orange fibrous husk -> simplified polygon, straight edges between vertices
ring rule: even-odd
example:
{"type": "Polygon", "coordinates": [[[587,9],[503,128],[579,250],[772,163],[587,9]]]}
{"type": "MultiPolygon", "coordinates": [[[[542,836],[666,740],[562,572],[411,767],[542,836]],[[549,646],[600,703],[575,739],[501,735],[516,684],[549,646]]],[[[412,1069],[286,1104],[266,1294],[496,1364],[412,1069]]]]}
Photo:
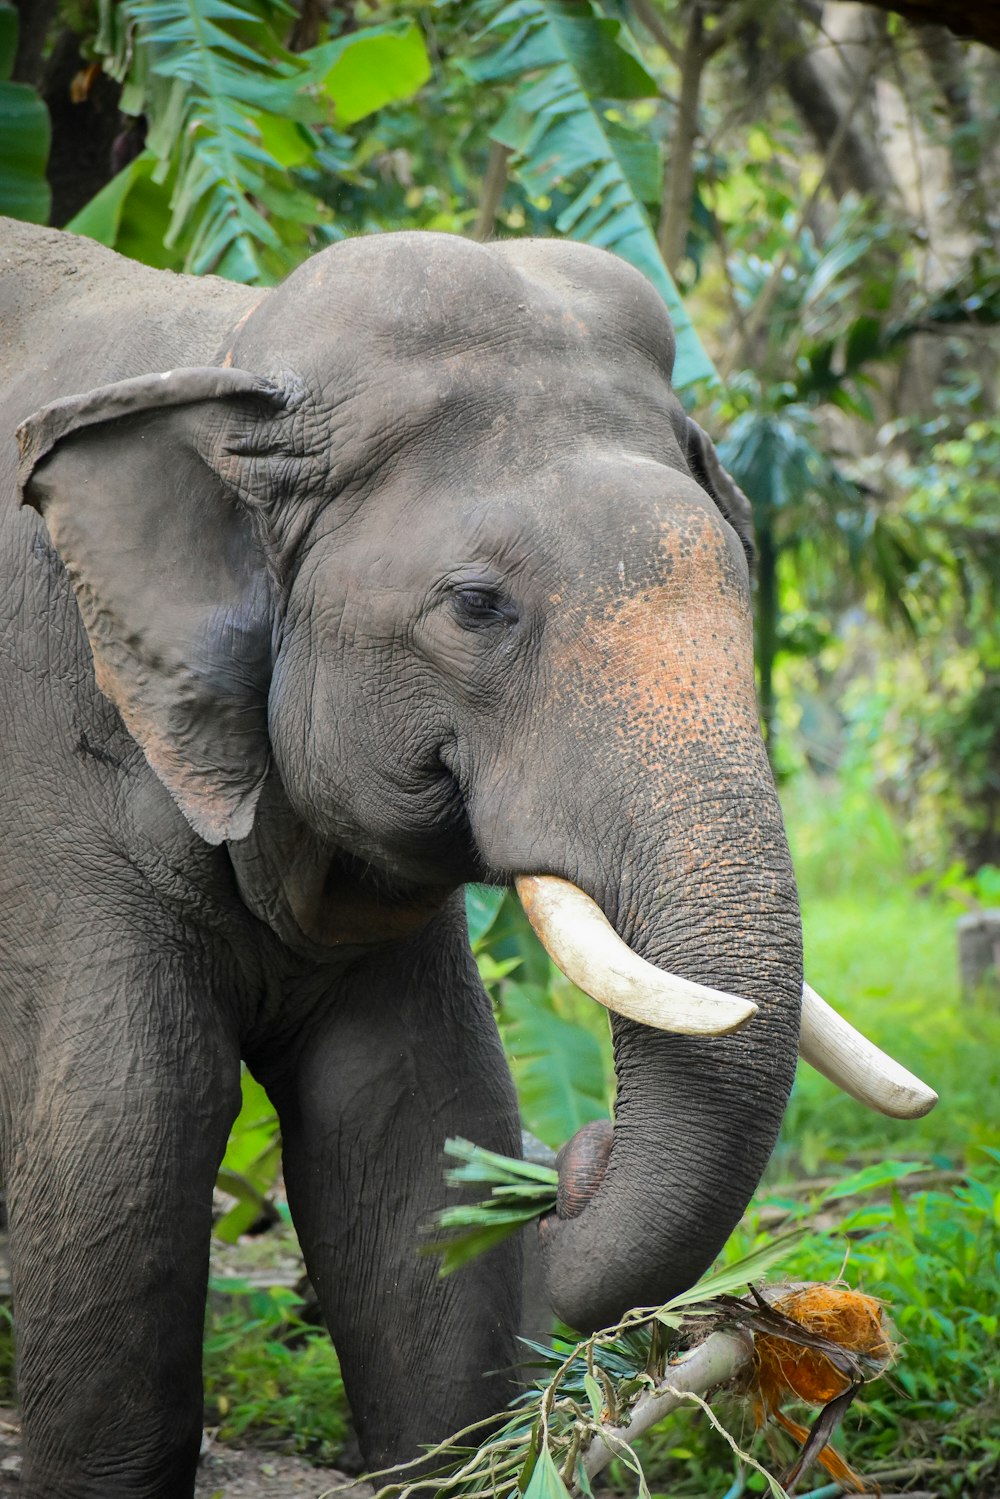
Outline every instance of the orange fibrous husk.
{"type": "MultiPolygon", "coordinates": [[[[891,1361],[892,1349],[884,1323],[881,1304],[874,1298],[843,1287],[814,1284],[795,1289],[772,1301],[773,1308],[805,1329],[879,1365],[878,1373],[891,1361]]],[[[852,1380],[821,1351],[760,1331],[755,1338],[756,1393],[768,1413],[775,1411],[787,1400],[796,1398],[813,1405],[824,1405],[846,1391],[852,1380]]]]}
{"type": "MultiPolygon", "coordinates": [[[[761,1329],[755,1333],[751,1394],[757,1428],[773,1418],[804,1447],[810,1433],[783,1413],[780,1406],[793,1399],[815,1406],[825,1406],[860,1385],[822,1350],[761,1329]]],[[[768,1298],[773,1310],[815,1335],[858,1357],[869,1372],[865,1378],[877,1377],[892,1360],[894,1352],[879,1300],[844,1287],[810,1284],[768,1298]]],[[[866,1485],[826,1444],[815,1458],[843,1485],[862,1491],[866,1485]]]]}

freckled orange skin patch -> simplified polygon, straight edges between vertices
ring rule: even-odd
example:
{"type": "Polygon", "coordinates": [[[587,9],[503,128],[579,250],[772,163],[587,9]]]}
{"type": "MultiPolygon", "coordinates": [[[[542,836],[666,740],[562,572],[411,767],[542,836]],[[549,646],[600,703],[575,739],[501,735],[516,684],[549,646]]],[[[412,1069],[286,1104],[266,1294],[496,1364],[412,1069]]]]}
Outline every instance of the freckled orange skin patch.
{"type": "Polygon", "coordinates": [[[625,579],[617,596],[605,585],[595,590],[599,611],[575,620],[572,638],[561,643],[552,660],[553,669],[583,710],[607,709],[620,741],[627,741],[650,771],[660,767],[665,753],[703,740],[708,733],[758,732],[753,673],[752,626],[748,599],[740,589],[719,523],[698,513],[685,527],[666,530],[660,546],[667,576],[650,585],[629,586],[625,579]]]}
{"type": "Polygon", "coordinates": [[[605,773],[614,762],[629,768],[630,780],[621,787],[623,815],[635,825],[667,826],[672,812],[684,810],[686,836],[669,850],[675,876],[696,886],[716,880],[760,844],[761,829],[747,825],[748,843],[741,847],[723,839],[708,871],[703,851],[709,842],[719,843],[719,827],[760,790],[773,797],[770,773],[759,732],[753,668],[753,631],[746,581],[720,521],[693,505],[661,527],[659,556],[634,556],[609,569],[616,581],[596,588],[597,608],[570,612],[549,657],[560,705],[605,773]]]}

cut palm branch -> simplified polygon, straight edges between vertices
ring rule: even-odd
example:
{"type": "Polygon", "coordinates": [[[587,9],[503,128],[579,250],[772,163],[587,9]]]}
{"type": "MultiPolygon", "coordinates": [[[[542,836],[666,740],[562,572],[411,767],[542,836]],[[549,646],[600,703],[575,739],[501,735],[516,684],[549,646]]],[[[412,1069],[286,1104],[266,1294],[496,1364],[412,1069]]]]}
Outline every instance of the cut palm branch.
{"type": "MultiPolygon", "coordinates": [[[[862,1383],[882,1373],[892,1355],[878,1302],[839,1286],[796,1285],[733,1296],[787,1256],[802,1235],[793,1233],[705,1276],[697,1286],[661,1306],[634,1311],[615,1326],[578,1342],[556,1338],[551,1347],[529,1343],[544,1373],[498,1430],[494,1420],[460,1433],[413,1464],[374,1477],[392,1478],[379,1494],[403,1499],[417,1493],[535,1499],[564,1499],[591,1492],[590,1481],[615,1457],[636,1472],[641,1493],[646,1485],[633,1444],[638,1437],[686,1401],[699,1404],[745,1463],[762,1473],[775,1499],[792,1491],[798,1479],[816,1459],[844,1482],[861,1484],[826,1443],[862,1383]],[[734,1442],[704,1398],[727,1385],[751,1400],[759,1424],[775,1418],[802,1443],[799,1456],[783,1484],[734,1442]],[[792,1398],[824,1406],[810,1431],[782,1416],[781,1405],[792,1398]],[[471,1445],[484,1429],[489,1433],[479,1446],[471,1445]]],[[[475,1154],[460,1170],[463,1181],[478,1180],[483,1165],[475,1154]]]]}
{"type": "Polygon", "coordinates": [[[459,1137],[445,1141],[445,1156],[462,1163],[447,1170],[444,1177],[450,1186],[489,1189],[481,1201],[454,1204],[442,1210],[434,1219],[434,1230],[445,1236],[423,1245],[423,1252],[441,1254],[440,1276],[444,1277],[497,1244],[530,1221],[555,1208],[558,1174],[553,1167],[498,1155],[459,1137]]]}

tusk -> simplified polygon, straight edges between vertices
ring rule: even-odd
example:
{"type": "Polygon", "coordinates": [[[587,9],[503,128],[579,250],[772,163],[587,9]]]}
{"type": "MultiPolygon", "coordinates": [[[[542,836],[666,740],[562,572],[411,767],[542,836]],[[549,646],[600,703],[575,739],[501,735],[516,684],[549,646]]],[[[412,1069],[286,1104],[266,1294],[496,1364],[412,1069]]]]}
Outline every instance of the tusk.
{"type": "Polygon", "coordinates": [[[758,1010],[754,1002],[677,977],[645,961],[621,940],[597,904],[574,884],[554,876],[519,876],[514,883],[529,922],[550,957],[571,981],[606,1008],[630,1019],[661,1030],[691,1035],[723,1035],[743,1026],[758,1010]]]}
{"type": "Polygon", "coordinates": [[[938,1101],[938,1094],[883,1052],[845,1020],[808,985],[804,983],[799,1051],[802,1057],[819,1072],[861,1103],[892,1118],[918,1118],[928,1113],[938,1101]]]}

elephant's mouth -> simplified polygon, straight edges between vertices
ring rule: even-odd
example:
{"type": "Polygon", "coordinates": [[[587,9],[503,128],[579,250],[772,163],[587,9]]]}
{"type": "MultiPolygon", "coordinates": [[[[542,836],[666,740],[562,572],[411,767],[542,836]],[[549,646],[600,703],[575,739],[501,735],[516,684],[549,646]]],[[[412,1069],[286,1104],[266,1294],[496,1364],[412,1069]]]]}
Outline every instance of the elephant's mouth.
{"type": "MultiPolygon", "coordinates": [[[[573,884],[553,876],[520,875],[514,883],[529,921],[552,960],[579,988],[617,1014],[659,1030],[686,1035],[726,1035],[751,1021],[758,1008],[752,1001],[667,973],[636,954],[616,933],[597,904],[573,884]]],[[[893,1118],[918,1118],[931,1111],[938,1095],[849,1024],[807,984],[803,984],[800,1055],[827,1078],[862,1103],[893,1118]]]]}

